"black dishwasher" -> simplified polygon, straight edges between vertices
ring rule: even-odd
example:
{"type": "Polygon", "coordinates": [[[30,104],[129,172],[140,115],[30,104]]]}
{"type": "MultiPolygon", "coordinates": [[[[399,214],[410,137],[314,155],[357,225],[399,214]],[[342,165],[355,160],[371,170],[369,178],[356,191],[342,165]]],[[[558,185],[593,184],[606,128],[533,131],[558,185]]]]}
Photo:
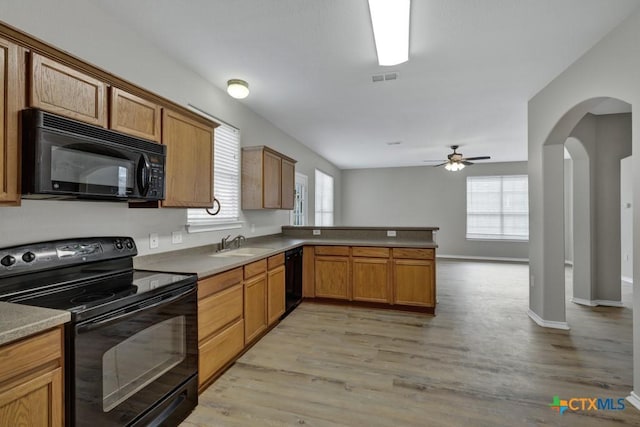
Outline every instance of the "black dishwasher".
{"type": "Polygon", "coordinates": [[[281,318],[286,317],[302,300],[302,260],[303,248],[299,247],[285,252],[285,264],[286,286],[286,308],[285,312],[281,318]]]}

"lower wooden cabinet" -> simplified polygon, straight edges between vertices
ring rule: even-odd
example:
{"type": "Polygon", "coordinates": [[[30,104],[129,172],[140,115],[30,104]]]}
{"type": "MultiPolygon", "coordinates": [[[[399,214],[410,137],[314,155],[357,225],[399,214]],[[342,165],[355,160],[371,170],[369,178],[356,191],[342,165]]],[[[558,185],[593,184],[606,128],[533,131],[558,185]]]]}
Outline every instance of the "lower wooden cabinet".
{"type": "Polygon", "coordinates": [[[276,322],[285,311],[285,268],[283,264],[279,266],[269,270],[267,274],[267,311],[268,325],[271,325],[276,322]]]}
{"type": "Polygon", "coordinates": [[[350,299],[349,287],[350,279],[350,259],[346,256],[321,256],[315,258],[315,297],[342,299],[350,299]]]}
{"type": "Polygon", "coordinates": [[[245,332],[245,343],[249,343],[267,328],[267,307],[266,303],[267,289],[267,282],[266,263],[265,261],[263,271],[247,279],[246,276],[248,269],[254,270],[254,267],[250,264],[245,267],[244,298],[245,332]]]}
{"type": "Polygon", "coordinates": [[[352,262],[353,280],[353,300],[389,303],[392,301],[391,295],[390,278],[389,260],[382,258],[353,258],[352,262]]]}
{"type": "Polygon", "coordinates": [[[209,380],[213,377],[229,362],[235,358],[244,348],[244,320],[240,319],[213,336],[200,345],[199,350],[199,388],[207,384],[209,380]]]}
{"type": "Polygon", "coordinates": [[[199,351],[199,386],[201,392],[214,376],[240,353],[244,349],[243,284],[243,268],[238,268],[198,281],[198,329],[199,351]]]}
{"type": "Polygon", "coordinates": [[[403,248],[324,246],[314,246],[313,263],[307,262],[304,267],[313,269],[312,273],[305,271],[306,282],[313,281],[313,289],[305,291],[305,297],[314,297],[408,306],[425,307],[425,311],[435,313],[435,248],[403,248]]]}
{"type": "Polygon", "coordinates": [[[62,326],[49,331],[0,347],[0,426],[51,426],[55,427],[64,425],[63,377],[63,333],[62,326]]]}
{"type": "Polygon", "coordinates": [[[434,288],[434,261],[428,260],[401,259],[393,261],[394,285],[394,304],[398,304],[416,306],[435,307],[434,288]]]}

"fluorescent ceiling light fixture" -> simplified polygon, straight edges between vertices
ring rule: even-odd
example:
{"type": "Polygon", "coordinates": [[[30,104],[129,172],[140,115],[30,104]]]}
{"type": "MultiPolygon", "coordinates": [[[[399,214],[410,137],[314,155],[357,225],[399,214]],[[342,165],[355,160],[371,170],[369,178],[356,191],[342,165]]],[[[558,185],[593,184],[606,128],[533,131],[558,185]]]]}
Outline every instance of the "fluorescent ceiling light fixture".
{"type": "Polygon", "coordinates": [[[409,45],[410,5],[410,0],[368,0],[374,35],[379,65],[384,66],[396,65],[408,61],[409,45]]]}
{"type": "Polygon", "coordinates": [[[238,99],[242,99],[246,98],[249,94],[249,86],[247,82],[243,80],[237,79],[232,79],[227,81],[227,90],[228,94],[234,98],[238,99]]]}

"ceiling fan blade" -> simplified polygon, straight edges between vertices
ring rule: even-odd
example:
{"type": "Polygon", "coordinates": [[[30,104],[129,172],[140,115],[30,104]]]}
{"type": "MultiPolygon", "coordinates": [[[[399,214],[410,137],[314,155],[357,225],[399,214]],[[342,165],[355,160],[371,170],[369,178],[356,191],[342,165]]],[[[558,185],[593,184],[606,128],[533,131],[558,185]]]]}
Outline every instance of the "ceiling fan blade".
{"type": "Polygon", "coordinates": [[[475,163],[468,161],[464,160],[460,163],[462,163],[467,166],[472,165],[475,163]]]}
{"type": "Polygon", "coordinates": [[[423,162],[428,163],[439,162],[443,162],[446,160],[440,159],[432,159],[428,160],[423,160],[423,162]]]}
{"type": "Polygon", "coordinates": [[[472,157],[461,159],[466,161],[471,160],[484,160],[492,158],[489,156],[482,156],[478,157],[472,157]]]}
{"type": "Polygon", "coordinates": [[[440,164],[434,165],[432,166],[434,167],[439,167],[447,164],[448,163],[450,162],[445,162],[440,164]]]}

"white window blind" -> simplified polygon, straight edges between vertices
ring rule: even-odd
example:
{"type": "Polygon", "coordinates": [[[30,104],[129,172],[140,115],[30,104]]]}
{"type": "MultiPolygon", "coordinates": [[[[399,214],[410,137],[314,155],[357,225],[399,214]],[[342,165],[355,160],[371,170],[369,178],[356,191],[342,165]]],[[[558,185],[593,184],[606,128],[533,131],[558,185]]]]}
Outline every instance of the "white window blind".
{"type": "Polygon", "coordinates": [[[467,224],[466,235],[467,239],[479,239],[528,240],[529,233],[528,206],[528,175],[509,175],[507,176],[477,176],[467,177],[467,224]]]}
{"type": "Polygon", "coordinates": [[[320,226],[333,226],[334,208],[334,204],[333,177],[316,169],[315,172],[315,225],[320,226]]]}
{"type": "Polygon", "coordinates": [[[240,133],[238,129],[226,124],[222,124],[215,129],[214,138],[214,181],[213,185],[215,198],[220,202],[220,212],[214,216],[209,215],[205,209],[188,209],[188,224],[204,230],[208,229],[225,228],[220,225],[238,223],[239,219],[239,202],[240,198],[239,189],[240,159],[240,133]]]}

